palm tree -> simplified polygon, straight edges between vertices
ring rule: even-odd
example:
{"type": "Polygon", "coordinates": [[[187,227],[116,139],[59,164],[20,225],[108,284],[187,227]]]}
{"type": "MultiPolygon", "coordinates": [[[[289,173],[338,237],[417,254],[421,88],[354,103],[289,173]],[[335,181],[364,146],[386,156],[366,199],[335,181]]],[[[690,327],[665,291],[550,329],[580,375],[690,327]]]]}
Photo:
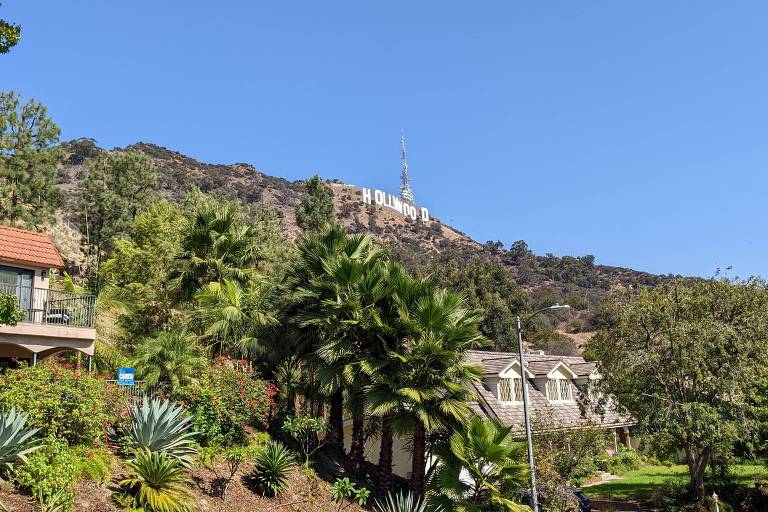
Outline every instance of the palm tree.
{"type": "Polygon", "coordinates": [[[195,376],[200,368],[205,364],[205,359],[202,355],[195,337],[184,331],[179,332],[163,332],[152,338],[146,340],[136,347],[133,364],[136,368],[139,375],[147,385],[154,385],[160,382],[169,382],[172,389],[196,380],[195,376]]]}
{"type": "Polygon", "coordinates": [[[345,254],[326,259],[324,263],[325,273],[312,280],[300,291],[314,301],[314,306],[299,315],[300,326],[315,326],[327,334],[321,341],[314,354],[318,369],[317,373],[322,389],[327,392],[340,388],[344,389],[347,400],[347,407],[352,417],[352,442],[350,450],[350,467],[353,473],[358,473],[362,467],[365,438],[365,391],[370,382],[369,373],[365,371],[365,365],[372,361],[384,358],[393,347],[393,338],[387,336],[387,330],[381,319],[381,308],[389,288],[387,277],[386,254],[378,248],[373,247],[359,258],[351,258],[345,254]]]}
{"type": "Polygon", "coordinates": [[[221,354],[225,352],[230,355],[249,357],[264,350],[258,335],[260,329],[276,324],[277,320],[267,309],[267,294],[263,284],[253,277],[244,289],[233,280],[225,279],[221,282],[212,282],[205,285],[194,294],[199,307],[198,311],[203,330],[203,338],[209,341],[210,347],[221,354]]]}
{"type": "Polygon", "coordinates": [[[316,350],[327,342],[338,339],[338,325],[331,323],[332,315],[322,316],[332,310],[331,305],[324,305],[323,301],[333,289],[327,282],[331,277],[332,262],[343,257],[348,270],[352,261],[381,258],[383,254],[373,243],[370,237],[362,235],[348,235],[342,227],[331,225],[320,231],[307,234],[297,242],[297,259],[289,267],[284,288],[286,299],[281,315],[293,353],[306,361],[304,371],[308,373],[306,382],[311,383],[321,381],[322,390],[329,399],[330,411],[330,434],[329,444],[339,452],[343,450],[344,364],[329,364],[316,355],[316,350]]]}
{"type": "Polygon", "coordinates": [[[528,508],[517,504],[502,496],[504,486],[514,485],[519,486],[525,485],[528,474],[527,466],[521,462],[525,451],[525,444],[513,441],[512,427],[507,427],[495,421],[474,416],[465,427],[453,433],[448,446],[444,446],[436,452],[439,462],[438,469],[430,483],[430,487],[434,494],[430,498],[430,504],[446,511],[479,512],[487,510],[490,504],[494,510],[523,511],[528,508]]]}
{"type": "Polygon", "coordinates": [[[177,259],[178,268],[172,274],[178,290],[180,300],[190,300],[197,290],[207,283],[229,279],[243,285],[249,280],[252,268],[260,259],[255,228],[247,224],[239,204],[235,202],[218,199],[202,198],[195,207],[187,229],[182,240],[182,253],[177,259]]]}
{"type": "MultiPolygon", "coordinates": [[[[466,299],[459,294],[421,284],[419,292],[398,298],[399,324],[404,340],[400,350],[391,353],[391,366],[376,379],[368,394],[370,409],[376,415],[389,418],[392,430],[400,434],[410,434],[412,438],[412,459],[411,484],[416,495],[423,495],[426,466],[426,442],[427,434],[450,426],[451,422],[466,420],[471,414],[468,401],[473,396],[469,384],[480,381],[482,374],[481,368],[467,363],[464,358],[465,350],[481,347],[489,342],[477,331],[481,316],[466,306],[466,299]]],[[[391,454],[381,454],[380,461],[390,466],[381,468],[382,474],[391,471],[391,454]]],[[[382,447],[391,450],[391,442],[382,440],[382,447]]]]}

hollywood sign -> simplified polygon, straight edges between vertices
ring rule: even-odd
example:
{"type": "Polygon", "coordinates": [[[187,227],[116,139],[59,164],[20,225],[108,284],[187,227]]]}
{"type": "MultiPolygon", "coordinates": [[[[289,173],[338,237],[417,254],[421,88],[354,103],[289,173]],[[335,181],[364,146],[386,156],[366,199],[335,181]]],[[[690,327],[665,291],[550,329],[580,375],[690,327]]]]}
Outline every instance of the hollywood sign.
{"type": "Polygon", "coordinates": [[[423,207],[418,207],[402,200],[400,197],[391,195],[379,190],[372,190],[368,188],[362,188],[363,204],[374,204],[390,208],[414,220],[419,218],[424,222],[430,221],[428,209],[423,207]]]}

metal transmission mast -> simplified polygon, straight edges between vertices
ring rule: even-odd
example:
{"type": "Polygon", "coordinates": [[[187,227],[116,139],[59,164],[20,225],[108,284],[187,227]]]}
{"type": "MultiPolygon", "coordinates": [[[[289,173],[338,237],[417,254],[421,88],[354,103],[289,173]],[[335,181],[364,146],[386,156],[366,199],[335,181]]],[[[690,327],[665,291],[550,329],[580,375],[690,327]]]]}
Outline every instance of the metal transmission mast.
{"type": "Polygon", "coordinates": [[[408,167],[406,149],[406,143],[404,133],[405,132],[401,131],[401,176],[400,196],[402,200],[411,204],[414,204],[413,193],[410,184],[408,173],[408,167]]]}

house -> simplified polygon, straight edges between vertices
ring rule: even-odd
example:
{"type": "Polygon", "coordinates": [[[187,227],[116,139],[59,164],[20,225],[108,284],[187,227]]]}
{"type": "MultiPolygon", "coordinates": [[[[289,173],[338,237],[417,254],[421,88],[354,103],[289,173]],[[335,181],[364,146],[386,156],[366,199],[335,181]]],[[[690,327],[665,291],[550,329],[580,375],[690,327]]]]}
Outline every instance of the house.
{"type": "MultiPolygon", "coordinates": [[[[525,435],[522,388],[523,374],[528,384],[529,404],[534,432],[544,430],[562,430],[588,428],[603,428],[613,432],[616,449],[619,442],[630,447],[629,427],[637,423],[630,416],[608,408],[603,414],[598,414],[588,405],[589,382],[600,378],[596,363],[586,361],[583,357],[549,355],[539,352],[525,354],[526,371],[521,371],[518,354],[514,353],[470,350],[466,355],[468,361],[482,367],[484,376],[481,382],[473,385],[477,400],[471,404],[473,412],[479,416],[495,419],[513,428],[513,432],[521,436],[525,435]]],[[[410,455],[406,441],[395,436],[393,444],[393,473],[408,479],[411,469],[410,455]]],[[[375,462],[378,457],[380,441],[375,437],[366,444],[366,459],[375,462]]],[[[350,449],[351,420],[345,423],[345,448],[350,449]]]]}
{"type": "Polygon", "coordinates": [[[616,407],[609,407],[600,415],[590,405],[590,381],[601,379],[595,362],[587,362],[583,357],[549,355],[542,352],[526,353],[524,358],[526,368],[521,372],[519,357],[517,353],[480,351],[467,351],[467,360],[483,368],[483,382],[473,385],[479,399],[472,406],[475,413],[481,416],[496,419],[521,434],[525,433],[522,387],[522,374],[528,383],[529,403],[533,430],[562,430],[593,427],[598,427],[613,431],[616,439],[630,447],[629,427],[637,423],[631,416],[618,412],[616,407]]]}
{"type": "Polygon", "coordinates": [[[89,366],[94,352],[95,336],[94,319],[95,297],[88,295],[75,295],[50,287],[51,270],[64,270],[64,263],[58,251],[47,234],[0,226],[0,293],[15,295],[18,303],[27,313],[16,326],[0,325],[0,367],[14,366],[17,361],[25,361],[32,365],[41,359],[62,351],[78,351],[88,356],[89,366]]]}

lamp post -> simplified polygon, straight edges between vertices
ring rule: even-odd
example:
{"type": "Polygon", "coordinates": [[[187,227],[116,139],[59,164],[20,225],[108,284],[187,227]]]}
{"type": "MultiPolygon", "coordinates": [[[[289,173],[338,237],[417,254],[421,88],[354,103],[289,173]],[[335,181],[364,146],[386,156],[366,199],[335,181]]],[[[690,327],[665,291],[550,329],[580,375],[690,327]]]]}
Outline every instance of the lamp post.
{"type": "MultiPolygon", "coordinates": [[[[523,399],[524,419],[527,442],[527,453],[531,474],[530,478],[531,484],[531,505],[534,512],[539,512],[534,460],[531,425],[530,421],[528,387],[527,380],[525,372],[524,354],[522,340],[522,322],[519,314],[517,317],[517,331],[519,359],[521,372],[523,399]]],[[[571,306],[556,304],[538,310],[526,317],[525,322],[544,311],[560,309],[567,309],[571,306]]]]}

